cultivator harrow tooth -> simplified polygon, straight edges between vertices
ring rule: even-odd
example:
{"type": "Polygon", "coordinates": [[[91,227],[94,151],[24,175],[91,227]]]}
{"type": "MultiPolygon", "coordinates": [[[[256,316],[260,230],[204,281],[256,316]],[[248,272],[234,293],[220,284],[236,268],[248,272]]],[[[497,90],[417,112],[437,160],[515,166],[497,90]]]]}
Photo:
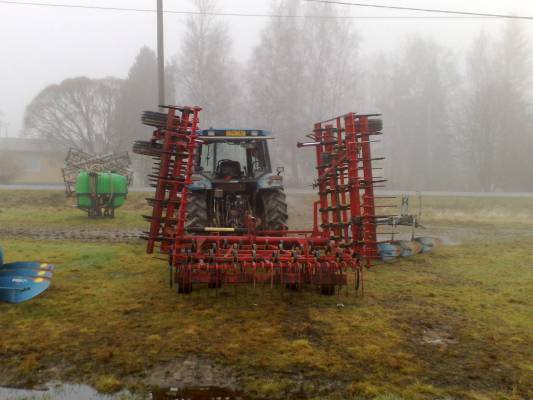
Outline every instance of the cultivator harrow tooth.
{"type": "Polygon", "coordinates": [[[160,242],[160,247],[163,252],[169,252],[169,245],[174,238],[184,233],[187,190],[186,186],[191,183],[197,126],[200,107],[186,107],[166,106],[167,113],[145,111],[141,119],[144,124],[156,128],[150,141],[137,141],[134,145],[134,152],[150,156],[155,160],[154,167],[154,173],[149,175],[150,186],[155,188],[155,197],[147,200],[153,209],[151,216],[143,216],[146,220],[150,221],[150,231],[141,236],[147,240],[147,253],[153,253],[156,242],[160,242]]]}

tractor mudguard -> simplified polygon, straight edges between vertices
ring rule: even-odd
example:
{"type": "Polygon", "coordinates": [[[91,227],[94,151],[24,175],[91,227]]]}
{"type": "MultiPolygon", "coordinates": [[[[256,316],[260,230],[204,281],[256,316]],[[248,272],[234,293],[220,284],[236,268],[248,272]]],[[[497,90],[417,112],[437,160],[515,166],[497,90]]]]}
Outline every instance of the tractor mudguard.
{"type": "Polygon", "coordinates": [[[280,176],[273,174],[269,174],[262,176],[257,182],[257,186],[258,190],[273,189],[284,189],[283,182],[283,181],[280,176]]]}
{"type": "Polygon", "coordinates": [[[194,175],[194,179],[192,183],[187,186],[187,190],[188,189],[192,191],[197,191],[208,190],[212,189],[212,182],[208,179],[201,175],[194,175]]]}

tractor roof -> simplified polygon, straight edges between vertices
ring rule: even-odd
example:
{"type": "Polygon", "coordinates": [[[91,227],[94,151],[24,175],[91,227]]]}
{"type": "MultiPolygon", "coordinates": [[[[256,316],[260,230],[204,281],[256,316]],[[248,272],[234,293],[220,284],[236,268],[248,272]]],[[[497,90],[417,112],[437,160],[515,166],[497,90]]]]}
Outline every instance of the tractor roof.
{"type": "Polygon", "coordinates": [[[211,128],[197,131],[197,135],[201,137],[210,138],[220,138],[237,140],[256,139],[261,139],[272,138],[270,131],[257,129],[229,129],[211,128]]]}

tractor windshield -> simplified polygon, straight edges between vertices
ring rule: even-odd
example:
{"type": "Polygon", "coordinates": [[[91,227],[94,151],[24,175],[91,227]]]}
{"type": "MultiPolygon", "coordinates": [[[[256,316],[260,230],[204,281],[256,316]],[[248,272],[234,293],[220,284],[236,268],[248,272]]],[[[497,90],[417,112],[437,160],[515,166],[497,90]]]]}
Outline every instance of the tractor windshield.
{"type": "Polygon", "coordinates": [[[244,140],[242,141],[213,141],[202,145],[199,149],[199,172],[210,177],[226,179],[228,176],[232,178],[255,178],[269,171],[268,155],[266,147],[266,143],[262,140],[244,140]]]}

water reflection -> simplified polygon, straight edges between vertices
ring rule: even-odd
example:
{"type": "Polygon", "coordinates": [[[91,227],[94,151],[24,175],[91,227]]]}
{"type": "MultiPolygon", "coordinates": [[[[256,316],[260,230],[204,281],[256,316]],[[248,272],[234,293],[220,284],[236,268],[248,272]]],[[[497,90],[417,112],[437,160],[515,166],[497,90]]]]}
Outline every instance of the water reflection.
{"type": "Polygon", "coordinates": [[[101,394],[89,386],[74,384],[50,384],[41,390],[20,389],[0,387],[0,399],[5,400],[35,400],[39,399],[48,400],[70,400],[74,399],[79,400],[111,400],[136,399],[125,391],[112,395],[107,395],[101,394]]]}
{"type": "Polygon", "coordinates": [[[207,388],[198,388],[184,389],[172,388],[158,389],[153,391],[150,396],[150,399],[155,400],[252,400],[248,397],[244,397],[241,393],[222,388],[209,387],[207,388]]]}
{"type": "Polygon", "coordinates": [[[0,400],[70,400],[74,399],[79,400],[185,400],[253,400],[241,393],[222,388],[209,387],[207,388],[192,388],[188,389],[168,388],[159,388],[145,394],[135,394],[124,391],[111,395],[107,395],[99,393],[88,385],[68,384],[49,384],[42,389],[21,389],[0,387],[0,400]]]}

